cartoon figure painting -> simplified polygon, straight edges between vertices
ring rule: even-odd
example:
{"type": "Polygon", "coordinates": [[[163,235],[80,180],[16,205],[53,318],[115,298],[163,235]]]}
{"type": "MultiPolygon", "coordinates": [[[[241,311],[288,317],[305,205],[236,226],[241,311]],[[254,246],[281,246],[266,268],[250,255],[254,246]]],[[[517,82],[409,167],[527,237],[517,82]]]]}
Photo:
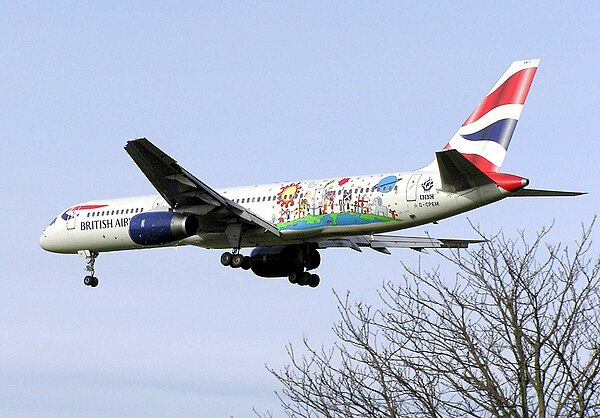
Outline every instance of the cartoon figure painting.
{"type": "Polygon", "coordinates": [[[319,185],[314,182],[307,184],[293,183],[282,186],[277,196],[277,203],[280,207],[278,214],[274,216],[278,229],[283,230],[292,229],[296,230],[334,225],[351,225],[375,222],[386,222],[399,221],[397,212],[385,205],[385,194],[393,191],[398,192],[397,184],[401,179],[395,176],[388,176],[361,186],[360,179],[356,183],[349,177],[325,181],[319,185]],[[301,194],[304,187],[309,191],[305,195],[301,194]]]}
{"type": "Polygon", "coordinates": [[[289,206],[293,206],[296,198],[298,194],[301,189],[300,183],[293,183],[283,187],[282,186],[280,191],[277,195],[277,203],[282,207],[288,208],[289,206]]]}
{"type": "Polygon", "coordinates": [[[381,216],[388,217],[388,209],[383,203],[383,198],[379,196],[378,196],[373,199],[373,201],[371,205],[370,204],[371,210],[371,212],[376,215],[381,216]]]}

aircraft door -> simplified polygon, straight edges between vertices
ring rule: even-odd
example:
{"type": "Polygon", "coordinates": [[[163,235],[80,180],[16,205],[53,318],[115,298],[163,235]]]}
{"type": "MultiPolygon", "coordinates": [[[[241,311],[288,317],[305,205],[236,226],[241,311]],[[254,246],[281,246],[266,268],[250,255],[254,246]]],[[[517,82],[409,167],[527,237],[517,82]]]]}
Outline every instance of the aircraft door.
{"type": "Polygon", "coordinates": [[[152,208],[153,209],[160,207],[167,206],[167,204],[164,198],[162,197],[157,197],[153,203],[152,208]]]}
{"type": "Polygon", "coordinates": [[[407,184],[406,195],[406,200],[410,202],[411,201],[416,201],[417,198],[418,186],[421,175],[422,174],[413,174],[409,179],[407,184]]]}
{"type": "Polygon", "coordinates": [[[76,225],[76,213],[74,210],[70,210],[66,212],[67,217],[66,224],[67,230],[71,230],[75,229],[76,225]]]}

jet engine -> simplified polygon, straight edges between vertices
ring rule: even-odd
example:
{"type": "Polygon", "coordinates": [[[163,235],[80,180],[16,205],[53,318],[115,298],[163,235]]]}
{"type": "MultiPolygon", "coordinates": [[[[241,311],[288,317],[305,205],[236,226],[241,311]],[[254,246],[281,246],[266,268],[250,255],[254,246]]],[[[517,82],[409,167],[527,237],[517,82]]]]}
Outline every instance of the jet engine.
{"type": "Polygon", "coordinates": [[[251,252],[250,259],[251,270],[258,276],[270,278],[275,277],[288,277],[294,274],[317,268],[320,264],[320,253],[314,248],[306,245],[302,246],[298,245],[291,245],[289,246],[257,247],[251,252]]]}
{"type": "Polygon", "coordinates": [[[150,246],[166,244],[186,238],[196,234],[199,225],[197,217],[194,215],[163,211],[158,212],[149,212],[138,214],[132,217],[129,224],[129,235],[134,242],[141,245],[148,245],[150,246]]]}

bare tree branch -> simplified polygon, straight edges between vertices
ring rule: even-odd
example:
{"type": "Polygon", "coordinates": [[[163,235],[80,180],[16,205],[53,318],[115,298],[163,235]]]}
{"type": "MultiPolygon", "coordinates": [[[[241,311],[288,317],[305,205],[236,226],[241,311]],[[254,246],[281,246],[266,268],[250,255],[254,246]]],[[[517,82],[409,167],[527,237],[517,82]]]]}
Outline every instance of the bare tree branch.
{"type": "Polygon", "coordinates": [[[333,329],[338,341],[333,346],[316,349],[305,339],[300,354],[290,345],[286,348],[291,362],[280,371],[268,369],[284,386],[278,396],[285,414],[290,417],[552,417],[585,417],[600,416],[600,258],[590,257],[593,222],[589,227],[583,227],[580,240],[573,249],[546,243],[551,228],[541,229],[532,240],[522,231],[514,241],[501,233],[488,237],[476,230],[487,241],[473,250],[440,253],[446,264],[454,267],[454,274],[441,273],[440,269],[423,272],[420,265],[413,269],[406,266],[403,281],[384,283],[379,295],[379,307],[362,302],[351,302],[349,293],[343,296],[336,294],[340,319],[333,329]]]}

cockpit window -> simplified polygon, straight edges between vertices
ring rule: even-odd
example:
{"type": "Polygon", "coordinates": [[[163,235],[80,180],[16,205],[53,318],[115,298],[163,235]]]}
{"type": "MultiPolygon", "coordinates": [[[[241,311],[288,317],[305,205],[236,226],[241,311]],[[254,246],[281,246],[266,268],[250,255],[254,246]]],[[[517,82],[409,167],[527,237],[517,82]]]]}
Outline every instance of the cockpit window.
{"type": "Polygon", "coordinates": [[[54,218],[50,223],[49,225],[52,225],[56,222],[57,218],[54,218]]]}
{"type": "MultiPolygon", "coordinates": [[[[67,221],[73,218],[74,216],[67,213],[71,210],[68,210],[62,214],[61,218],[66,221],[67,221]]],[[[73,213],[72,211],[71,213],[73,213]]]]}

